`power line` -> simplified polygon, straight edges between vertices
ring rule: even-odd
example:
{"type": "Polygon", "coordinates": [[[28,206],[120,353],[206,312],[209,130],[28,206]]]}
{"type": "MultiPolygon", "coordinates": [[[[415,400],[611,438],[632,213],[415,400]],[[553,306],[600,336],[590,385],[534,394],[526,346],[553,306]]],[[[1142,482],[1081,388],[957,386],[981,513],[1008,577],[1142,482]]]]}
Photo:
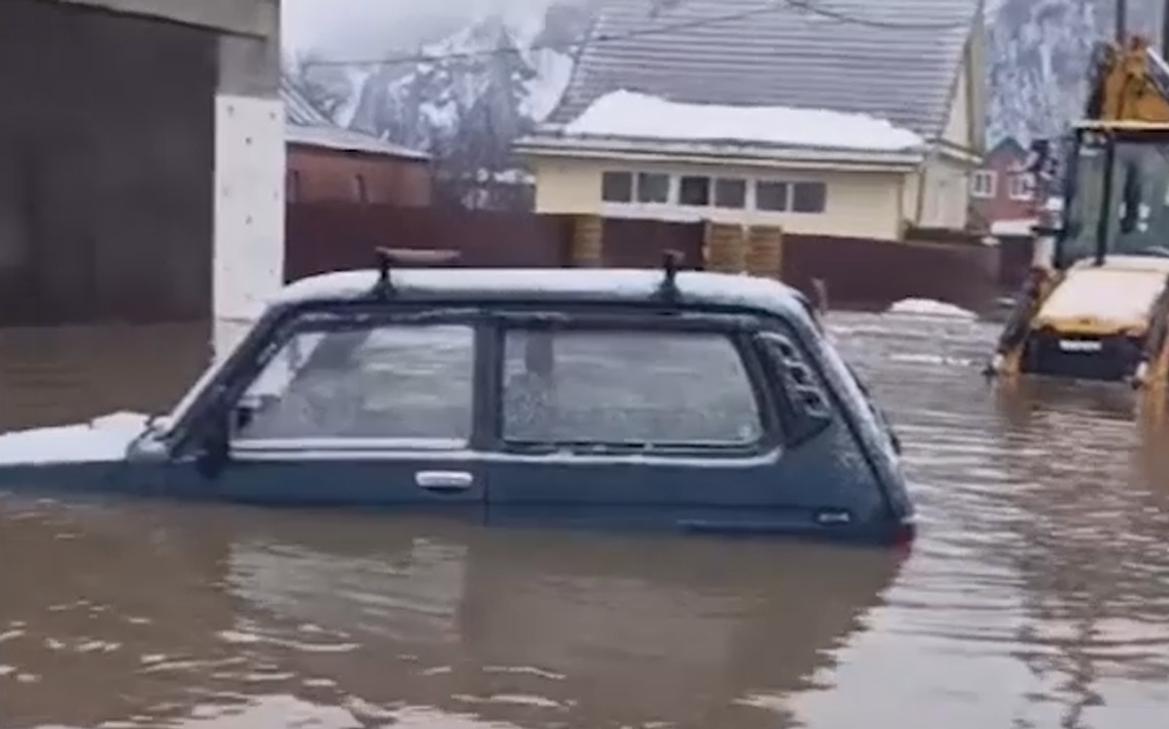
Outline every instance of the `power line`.
{"type": "Polygon", "coordinates": [[[920,31],[942,31],[966,28],[970,26],[970,20],[942,22],[927,22],[919,23],[895,21],[886,21],[852,15],[848,13],[827,7],[820,3],[814,3],[807,0],[783,0],[784,4],[792,8],[840,22],[882,29],[920,31]]]}
{"type": "Polygon", "coordinates": [[[848,23],[884,29],[927,31],[951,30],[968,27],[969,21],[941,23],[906,23],[858,17],[805,0],[775,0],[764,6],[734,13],[675,22],[622,33],[601,33],[579,43],[566,45],[550,43],[534,44],[526,49],[512,48],[501,48],[440,54],[413,54],[380,59],[320,60],[304,62],[304,67],[349,66],[388,66],[406,64],[435,63],[451,60],[466,60],[505,55],[518,55],[526,52],[548,50],[566,51],[582,49],[590,45],[623,41],[742,20],[788,8],[805,12],[842,23],[848,23]]]}
{"type": "MultiPolygon", "coordinates": [[[[547,43],[529,46],[528,51],[553,50],[565,51],[583,47],[595,43],[606,43],[627,40],[745,19],[779,10],[782,6],[782,2],[772,2],[765,6],[734,13],[676,22],[623,33],[599,34],[577,44],[566,45],[547,43]]],[[[417,54],[378,60],[326,60],[307,62],[304,66],[393,65],[412,63],[432,63],[447,60],[461,60],[500,55],[521,54],[524,50],[516,48],[498,48],[478,51],[455,52],[444,54],[417,54]]]]}

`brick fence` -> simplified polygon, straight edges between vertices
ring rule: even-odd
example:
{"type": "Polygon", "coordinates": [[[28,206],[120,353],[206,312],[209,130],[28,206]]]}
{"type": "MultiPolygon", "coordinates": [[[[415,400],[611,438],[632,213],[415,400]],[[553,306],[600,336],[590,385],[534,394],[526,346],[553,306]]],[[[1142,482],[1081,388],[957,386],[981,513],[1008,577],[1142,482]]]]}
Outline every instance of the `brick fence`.
{"type": "MultiPolygon", "coordinates": [[[[705,268],[709,255],[707,226],[702,223],[672,223],[644,220],[591,220],[568,216],[420,208],[313,203],[292,205],[288,209],[286,277],[289,281],[320,273],[373,266],[375,247],[458,250],[461,255],[458,265],[473,267],[560,267],[581,265],[581,237],[596,236],[593,266],[641,268],[660,266],[665,250],[682,251],[686,268],[705,268]]],[[[816,278],[826,282],[833,305],[877,309],[910,296],[934,298],[977,309],[987,306],[1003,289],[1003,262],[999,248],[959,243],[897,242],[850,238],[785,235],[782,244],[781,279],[809,293],[816,278]]]]}

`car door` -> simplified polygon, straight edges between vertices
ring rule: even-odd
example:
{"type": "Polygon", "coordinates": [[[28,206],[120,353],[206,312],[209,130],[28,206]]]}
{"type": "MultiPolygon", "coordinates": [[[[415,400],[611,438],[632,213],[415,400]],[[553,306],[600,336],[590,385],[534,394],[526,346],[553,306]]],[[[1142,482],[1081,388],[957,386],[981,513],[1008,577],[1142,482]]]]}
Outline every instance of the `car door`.
{"type": "Polygon", "coordinates": [[[202,431],[223,434],[222,455],[216,459],[214,446],[200,448],[178,462],[188,490],[234,500],[268,504],[353,505],[456,510],[482,515],[485,476],[474,454],[478,413],[477,325],[472,314],[456,312],[421,315],[417,312],[342,309],[306,312],[273,329],[269,341],[257,342],[255,360],[239,362],[215,389],[222,404],[203,417],[220,421],[202,431]]]}
{"type": "Polygon", "coordinates": [[[488,507],[489,520],[652,527],[702,531],[799,533],[841,529],[881,514],[887,506],[830,393],[793,338],[770,331],[779,325],[752,316],[693,313],[647,317],[641,314],[512,317],[500,323],[496,339],[500,410],[497,438],[498,455],[492,458],[488,507]]]}

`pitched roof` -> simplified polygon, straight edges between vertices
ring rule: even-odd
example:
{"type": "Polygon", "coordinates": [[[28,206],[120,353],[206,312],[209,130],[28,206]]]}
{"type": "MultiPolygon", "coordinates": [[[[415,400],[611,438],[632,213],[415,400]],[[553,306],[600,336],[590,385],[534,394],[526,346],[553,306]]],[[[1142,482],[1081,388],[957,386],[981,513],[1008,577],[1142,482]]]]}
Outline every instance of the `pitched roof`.
{"type": "Polygon", "coordinates": [[[426,153],[399,146],[370,135],[346,129],[335,124],[314,107],[287,77],[282,77],[280,91],[285,107],[286,125],[286,139],[287,143],[335,150],[421,160],[430,159],[426,153]]]}
{"type": "Polygon", "coordinates": [[[942,135],[966,45],[980,18],[982,0],[689,0],[652,3],[648,0],[608,0],[580,60],[572,81],[551,121],[561,125],[576,118],[601,96],[624,88],[680,102],[754,106],[765,105],[811,108],[866,114],[887,120],[932,139],[942,135]],[[927,26],[915,28],[875,27],[872,23],[927,26]],[[812,5],[838,15],[834,19],[806,8],[812,5]],[[848,22],[839,16],[863,19],[869,23],[848,22]]]}
{"type": "Polygon", "coordinates": [[[282,75],[280,85],[280,94],[285,107],[286,122],[293,125],[310,126],[326,126],[334,124],[317,109],[308,100],[288,77],[282,75]]]}
{"type": "Polygon", "coordinates": [[[1027,157],[1028,151],[1013,137],[1008,136],[1001,139],[994,147],[990,149],[986,156],[988,158],[1006,154],[1018,157],[1027,157]]]}

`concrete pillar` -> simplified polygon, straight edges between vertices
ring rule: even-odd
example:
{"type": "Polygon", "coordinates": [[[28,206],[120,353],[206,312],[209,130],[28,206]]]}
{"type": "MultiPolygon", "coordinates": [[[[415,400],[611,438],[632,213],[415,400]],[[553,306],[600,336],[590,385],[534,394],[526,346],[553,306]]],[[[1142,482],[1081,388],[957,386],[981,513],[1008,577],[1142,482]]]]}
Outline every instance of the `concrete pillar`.
{"type": "Polygon", "coordinates": [[[229,354],[283,284],[284,260],[284,181],[286,165],[283,106],[279,96],[279,0],[247,0],[255,14],[250,16],[258,25],[259,34],[226,34],[220,37],[218,91],[216,101],[215,209],[213,260],[213,347],[217,360],[229,354]]]}
{"type": "Polygon", "coordinates": [[[782,274],[782,262],[783,232],[781,228],[769,226],[753,226],[749,229],[746,256],[746,271],[754,276],[768,278],[779,279],[782,274]]]}
{"type": "Polygon", "coordinates": [[[580,215],[575,218],[570,259],[571,266],[579,268],[600,268],[603,264],[604,218],[594,215],[580,215]]]}
{"type": "Polygon", "coordinates": [[[747,260],[747,247],[743,227],[737,224],[728,224],[708,223],[706,228],[704,254],[706,259],[705,266],[707,271],[723,273],[741,273],[746,270],[747,260]]]}

